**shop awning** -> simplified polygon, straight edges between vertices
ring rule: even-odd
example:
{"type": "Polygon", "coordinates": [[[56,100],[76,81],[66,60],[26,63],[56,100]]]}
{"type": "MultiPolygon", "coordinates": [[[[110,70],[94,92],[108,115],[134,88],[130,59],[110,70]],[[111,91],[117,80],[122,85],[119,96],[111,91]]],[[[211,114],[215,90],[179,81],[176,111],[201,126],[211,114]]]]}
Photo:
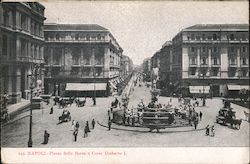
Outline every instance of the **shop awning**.
{"type": "Polygon", "coordinates": [[[111,83],[110,81],[111,86],[115,89],[117,89],[117,88],[112,81],[111,83]]]}
{"type": "Polygon", "coordinates": [[[239,85],[228,85],[227,88],[228,86],[228,90],[241,90],[241,86],[239,85]]]}
{"type": "Polygon", "coordinates": [[[66,89],[64,90],[71,91],[94,91],[92,90],[101,91],[106,90],[106,88],[107,84],[105,83],[67,83],[66,85],[66,89]]]}
{"type": "Polygon", "coordinates": [[[205,94],[209,93],[210,89],[210,86],[189,86],[189,89],[190,93],[203,93],[201,94],[205,93],[207,93],[205,94]]]}

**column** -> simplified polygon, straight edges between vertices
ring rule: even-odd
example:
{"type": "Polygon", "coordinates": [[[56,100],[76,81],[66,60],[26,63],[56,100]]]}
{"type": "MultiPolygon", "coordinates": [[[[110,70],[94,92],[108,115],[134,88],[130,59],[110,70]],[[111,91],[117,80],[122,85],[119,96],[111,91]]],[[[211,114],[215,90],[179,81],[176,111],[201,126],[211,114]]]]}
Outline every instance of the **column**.
{"type": "Polygon", "coordinates": [[[210,76],[211,66],[212,66],[211,59],[212,61],[211,56],[211,48],[208,48],[208,69],[207,76],[210,76]]]}
{"type": "Polygon", "coordinates": [[[188,48],[187,47],[183,47],[182,50],[182,78],[188,78],[188,73],[189,61],[188,57],[189,59],[188,54],[188,48]]]}
{"type": "Polygon", "coordinates": [[[199,70],[200,66],[200,56],[201,48],[197,48],[197,65],[196,74],[194,75],[199,76],[199,74],[200,68],[199,70]]]}
{"type": "Polygon", "coordinates": [[[107,45],[104,49],[104,77],[109,78],[109,74],[110,64],[110,49],[107,45]]]}
{"type": "Polygon", "coordinates": [[[221,77],[223,78],[227,78],[228,76],[228,48],[226,47],[221,47],[221,55],[220,53],[221,57],[221,62],[222,60],[221,65],[221,77]]]}

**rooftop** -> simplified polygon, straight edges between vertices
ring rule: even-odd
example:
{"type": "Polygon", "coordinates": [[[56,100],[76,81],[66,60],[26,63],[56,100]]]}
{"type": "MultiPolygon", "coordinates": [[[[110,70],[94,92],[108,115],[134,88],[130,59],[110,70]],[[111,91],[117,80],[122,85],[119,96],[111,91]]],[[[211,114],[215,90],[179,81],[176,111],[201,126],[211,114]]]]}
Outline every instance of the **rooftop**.
{"type": "Polygon", "coordinates": [[[243,31],[249,31],[249,24],[197,24],[192,26],[191,26],[187,28],[183,29],[183,31],[211,31],[209,30],[214,31],[232,31],[232,30],[236,31],[240,30],[239,31],[245,30],[243,31]]]}
{"type": "Polygon", "coordinates": [[[45,24],[44,27],[44,31],[108,31],[107,29],[99,25],[95,24],[45,24]]]}

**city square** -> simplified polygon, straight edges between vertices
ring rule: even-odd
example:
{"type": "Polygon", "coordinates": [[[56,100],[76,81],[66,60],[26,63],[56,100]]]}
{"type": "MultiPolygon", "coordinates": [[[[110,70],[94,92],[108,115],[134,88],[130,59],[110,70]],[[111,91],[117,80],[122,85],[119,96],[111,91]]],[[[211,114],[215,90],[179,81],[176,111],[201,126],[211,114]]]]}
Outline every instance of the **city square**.
{"type": "MultiPolygon", "coordinates": [[[[20,157],[25,155],[44,156],[74,156],[78,158],[92,152],[92,156],[126,156],[126,152],[115,150],[120,148],[138,150],[142,148],[159,148],[159,151],[178,148],[182,151],[186,148],[215,148],[249,148],[250,129],[249,66],[249,21],[248,14],[249,10],[247,2],[216,2],[211,3],[190,1],[176,2],[169,1],[149,2],[69,2],[46,2],[6,2],[0,3],[0,99],[1,121],[1,147],[6,148],[1,155],[8,152],[8,148],[19,150],[23,148],[42,150],[50,150],[47,154],[42,151],[19,152],[20,157]],[[69,152],[52,151],[53,148],[64,148],[60,150],[79,148],[77,152],[69,152]],[[106,151],[83,151],[103,147],[106,151]]],[[[247,158],[244,151],[242,157],[247,158]]]]}
{"type": "MultiPolygon", "coordinates": [[[[58,107],[54,105],[54,113],[50,115],[49,113],[51,104],[47,105],[44,102],[44,109],[36,110],[34,112],[33,121],[33,146],[36,147],[104,147],[128,147],[139,147],[143,146],[152,147],[165,147],[188,146],[241,146],[249,146],[248,137],[249,139],[249,124],[247,121],[243,121],[240,130],[230,128],[230,126],[224,126],[216,123],[215,120],[217,113],[222,106],[222,100],[219,98],[208,99],[206,106],[197,107],[197,111],[203,111],[203,118],[198,125],[198,129],[194,131],[194,127],[188,126],[190,127],[169,128],[163,129],[158,133],[154,132],[148,132],[148,128],[135,127],[131,127],[113,124],[112,129],[108,132],[108,110],[110,107],[110,103],[116,98],[112,97],[107,98],[97,98],[97,105],[102,107],[93,106],[91,99],[87,99],[86,107],[76,107],[76,104],[66,108],[70,111],[72,119],[79,122],[80,126],[77,142],[74,142],[72,133],[73,133],[71,122],[67,122],[57,125],[59,116],[61,115],[63,109],[58,109],[58,107]],[[96,120],[97,124],[94,129],[90,132],[88,137],[83,138],[84,133],[83,128],[86,121],[90,122],[93,118],[96,120]],[[215,126],[216,133],[214,137],[206,136],[205,133],[205,128],[207,124],[215,126]],[[50,135],[49,142],[45,145],[41,144],[43,141],[44,130],[47,130],[50,135]]],[[[5,126],[2,130],[2,134],[6,135],[5,139],[1,141],[4,147],[5,144],[11,147],[24,147],[27,145],[28,131],[25,127],[27,127],[29,123],[28,117],[17,121],[5,126]],[[15,125],[19,123],[19,127],[15,125]]],[[[136,106],[142,98],[145,102],[150,101],[150,90],[145,86],[140,87],[136,86],[131,94],[129,107],[136,106]]],[[[245,120],[244,112],[246,108],[233,104],[232,107],[237,110],[236,117],[245,120]]],[[[163,104],[169,102],[170,97],[159,97],[159,101],[163,104]]],[[[173,104],[177,104],[177,98],[173,98],[173,104]]]]}

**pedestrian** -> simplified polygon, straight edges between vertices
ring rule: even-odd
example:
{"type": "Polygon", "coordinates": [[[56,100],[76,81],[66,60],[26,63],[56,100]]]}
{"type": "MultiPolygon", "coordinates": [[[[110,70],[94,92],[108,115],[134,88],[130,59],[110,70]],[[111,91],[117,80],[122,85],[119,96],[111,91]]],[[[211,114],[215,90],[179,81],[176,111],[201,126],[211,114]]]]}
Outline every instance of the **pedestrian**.
{"type": "Polygon", "coordinates": [[[108,115],[110,118],[110,110],[108,110],[108,115]]]}
{"type": "Polygon", "coordinates": [[[94,129],[95,125],[95,121],[96,120],[92,119],[92,129],[94,129]]]}
{"type": "Polygon", "coordinates": [[[135,124],[135,118],[136,117],[132,116],[132,124],[133,128],[135,124]]]}
{"type": "Polygon", "coordinates": [[[188,119],[189,125],[193,126],[192,125],[191,120],[191,116],[189,116],[188,119]]]}
{"type": "Polygon", "coordinates": [[[84,138],[88,136],[88,130],[87,125],[85,125],[84,132],[84,138]]]}
{"type": "Polygon", "coordinates": [[[87,132],[92,132],[90,130],[88,121],[86,121],[87,132]]]}
{"type": "Polygon", "coordinates": [[[78,131],[80,124],[79,126],[78,120],[75,125],[75,126],[78,131]]]}
{"type": "Polygon", "coordinates": [[[207,125],[206,128],[206,134],[208,137],[209,133],[209,125],[207,125]]]}
{"type": "Polygon", "coordinates": [[[214,137],[215,135],[215,131],[214,124],[211,128],[211,136],[214,137]]]}
{"type": "Polygon", "coordinates": [[[202,119],[202,115],[204,114],[200,111],[199,117],[200,115],[200,122],[202,119]]]}
{"type": "Polygon", "coordinates": [[[75,127],[76,123],[74,119],[72,122],[72,130],[75,130],[75,127]]]}
{"type": "Polygon", "coordinates": [[[45,130],[44,135],[44,140],[42,144],[47,144],[49,139],[50,134],[46,132],[48,131],[45,130]]]}
{"type": "Polygon", "coordinates": [[[96,98],[94,97],[92,98],[93,102],[93,106],[97,105],[96,104],[96,98]]]}
{"type": "Polygon", "coordinates": [[[53,114],[53,107],[50,108],[50,113],[48,114],[53,114]]]}
{"type": "Polygon", "coordinates": [[[125,125],[126,119],[126,115],[124,114],[122,118],[123,124],[124,125],[125,125]]]}
{"type": "Polygon", "coordinates": [[[74,130],[73,134],[75,143],[77,141],[78,129],[77,129],[75,130],[74,130]]]}
{"type": "Polygon", "coordinates": [[[130,124],[130,116],[128,114],[127,119],[127,123],[129,127],[130,124]]]}
{"type": "Polygon", "coordinates": [[[110,108],[111,113],[113,113],[113,107],[110,108]]]}
{"type": "Polygon", "coordinates": [[[197,128],[198,122],[198,118],[197,116],[194,122],[195,131],[197,128]]]}
{"type": "Polygon", "coordinates": [[[109,120],[108,123],[109,132],[111,130],[111,126],[112,122],[113,121],[109,120]]]}

